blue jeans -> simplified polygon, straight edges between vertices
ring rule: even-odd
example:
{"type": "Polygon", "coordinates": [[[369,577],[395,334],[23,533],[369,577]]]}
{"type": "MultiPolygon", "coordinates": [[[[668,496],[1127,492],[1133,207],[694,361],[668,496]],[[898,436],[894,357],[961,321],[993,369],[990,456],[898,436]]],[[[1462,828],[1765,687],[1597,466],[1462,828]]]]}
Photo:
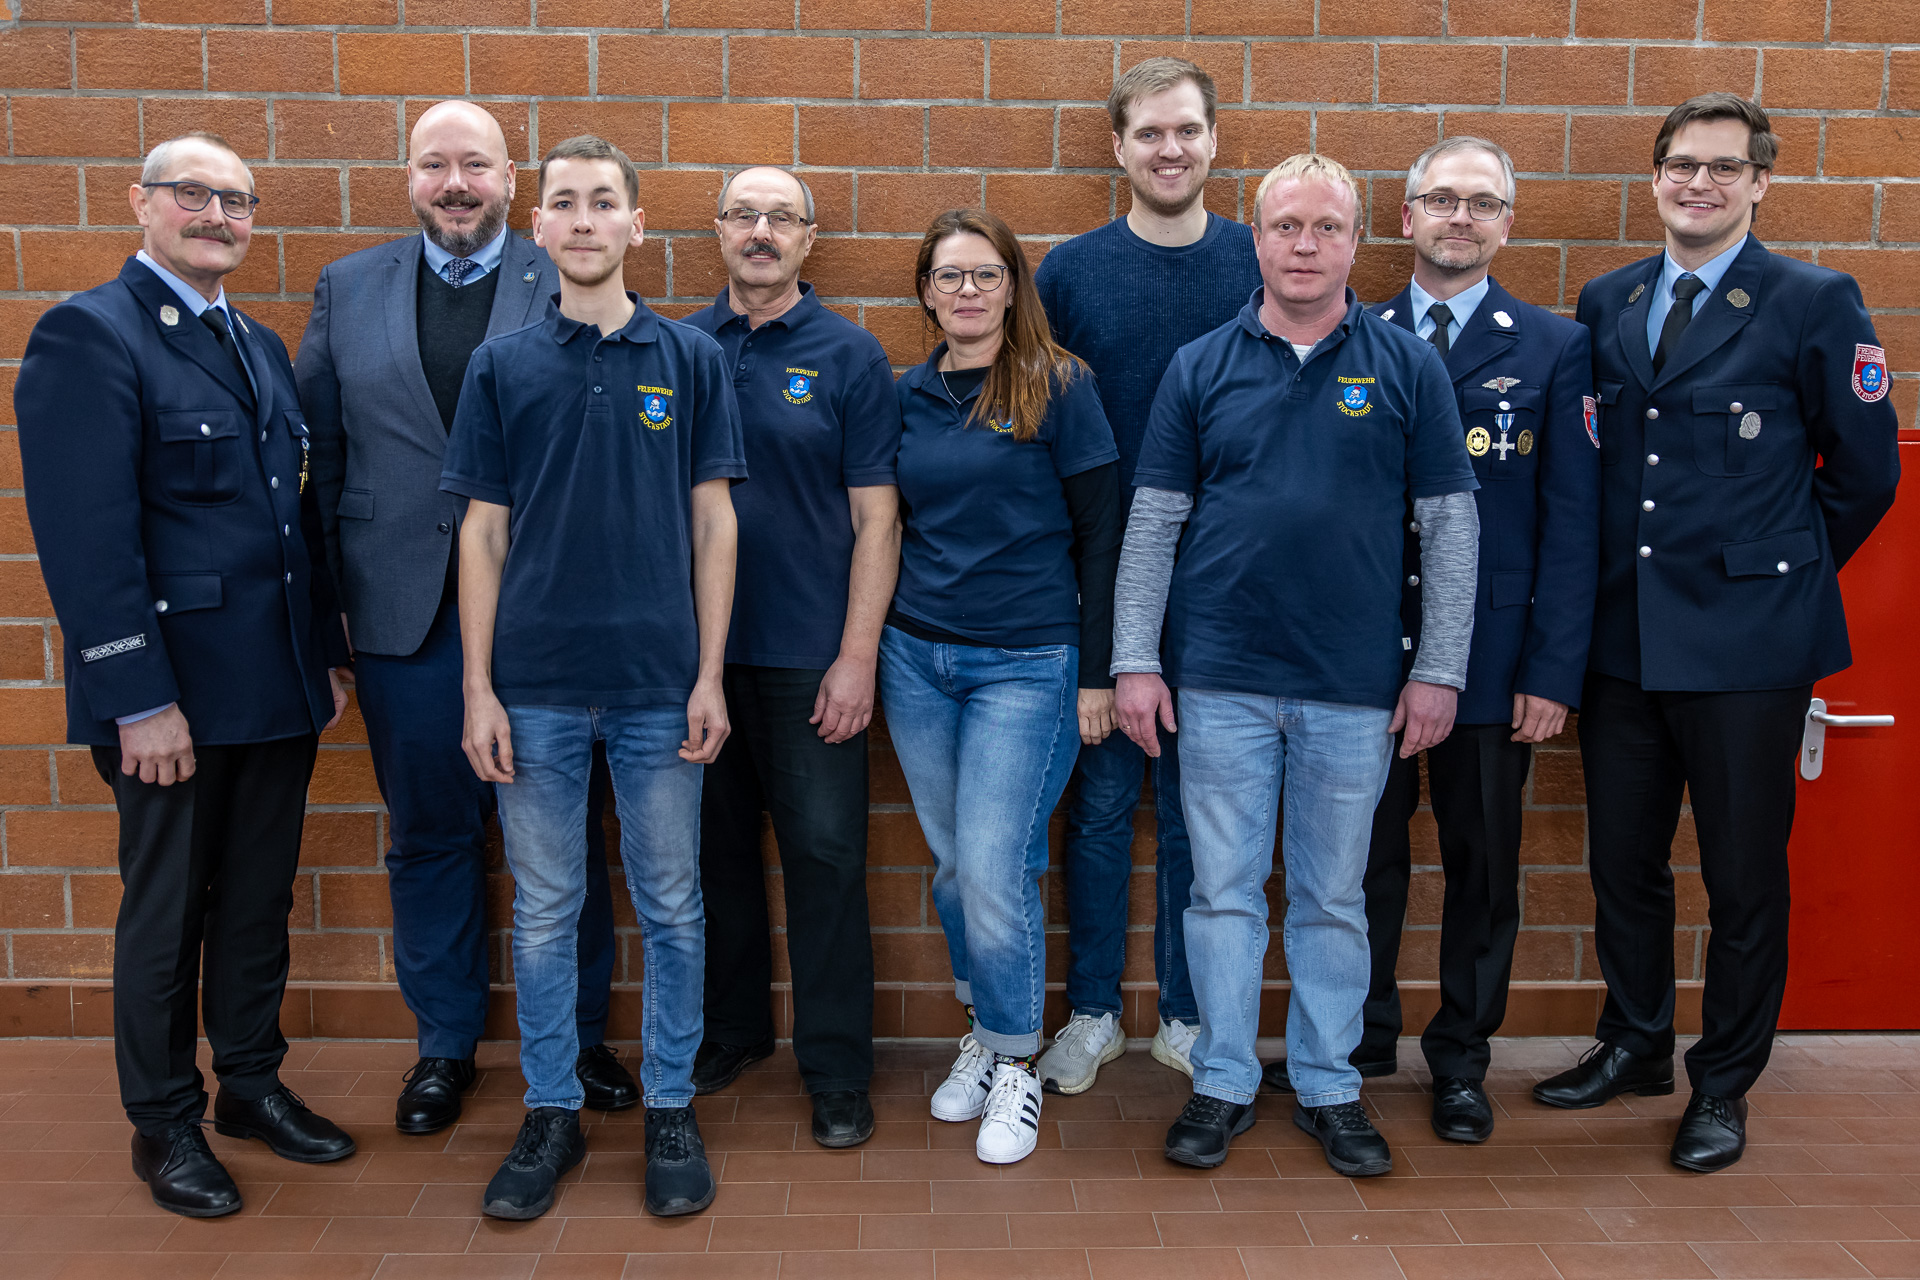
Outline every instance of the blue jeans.
{"type": "MultiPolygon", "coordinates": [[[[1064,856],[1070,957],[1064,989],[1074,1012],[1095,1015],[1121,1012],[1120,986],[1125,964],[1134,817],[1141,789],[1146,753],[1118,730],[1099,745],[1082,747],[1073,777],[1064,856]]],[[[1189,840],[1180,805],[1177,736],[1160,730],[1161,756],[1151,761],[1156,813],[1156,907],[1153,942],[1160,1019],[1196,1023],[1199,1015],[1186,960],[1183,917],[1190,900],[1193,872],[1189,840]]]]}
{"type": "Polygon", "coordinates": [[[1370,970],[1363,886],[1372,820],[1391,759],[1390,712],[1376,708],[1246,694],[1181,689],[1177,699],[1182,742],[1182,796],[1193,847],[1194,884],[1186,921],[1188,955],[1203,1026],[1192,1051],[1195,1091],[1239,1103],[1252,1101],[1262,1079],[1256,1050],[1264,958],[1268,943],[1266,883],[1272,872],[1276,821],[1284,795],[1283,849],[1287,903],[1282,938],[1292,985],[1287,1024],[1288,1068],[1300,1105],[1312,1107],[1355,1101],[1361,1078],[1348,1059],[1361,1037],[1370,970]]]}
{"type": "Polygon", "coordinates": [[[975,1039],[996,1053],[1024,1057],[1040,1047],[1045,978],[1044,904],[1037,884],[1048,863],[1048,822],[1065,789],[1079,746],[1077,715],[1078,648],[1070,645],[1001,649],[932,643],[887,626],[879,648],[878,680],[893,743],[936,866],[931,892],[948,944],[957,998],[975,1007],[975,1039]]]}
{"type": "Polygon", "coordinates": [[[702,769],[676,755],[688,725],[682,705],[609,708],[526,706],[508,708],[515,782],[496,787],[507,862],[515,880],[513,952],[526,1106],[579,1109],[585,1096],[574,1070],[579,1048],[575,1017],[577,923],[585,895],[584,825],[594,742],[604,741],[621,833],[621,857],[642,937],[644,959],[640,1083],[647,1106],[673,1108],[691,1104],[691,1066],[702,1034],[704,931],[698,855],[702,769]]]}

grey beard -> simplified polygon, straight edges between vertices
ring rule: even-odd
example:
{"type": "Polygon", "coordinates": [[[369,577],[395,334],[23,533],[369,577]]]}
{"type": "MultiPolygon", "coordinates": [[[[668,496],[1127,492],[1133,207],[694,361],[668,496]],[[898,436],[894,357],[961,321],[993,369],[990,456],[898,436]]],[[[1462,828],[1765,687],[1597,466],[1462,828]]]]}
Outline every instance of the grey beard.
{"type": "Polygon", "coordinates": [[[1481,260],[1478,252],[1467,255],[1462,259],[1456,260],[1454,255],[1443,249],[1436,248],[1431,250],[1422,249],[1417,251],[1433,266],[1448,271],[1463,271],[1470,270],[1480,265],[1481,260]]]}
{"type": "Polygon", "coordinates": [[[505,201],[483,209],[481,220],[470,232],[462,233],[446,232],[434,223],[432,207],[424,209],[416,207],[415,212],[424,233],[437,247],[457,258],[468,258],[491,242],[498,235],[506,220],[508,207],[505,201]]]}

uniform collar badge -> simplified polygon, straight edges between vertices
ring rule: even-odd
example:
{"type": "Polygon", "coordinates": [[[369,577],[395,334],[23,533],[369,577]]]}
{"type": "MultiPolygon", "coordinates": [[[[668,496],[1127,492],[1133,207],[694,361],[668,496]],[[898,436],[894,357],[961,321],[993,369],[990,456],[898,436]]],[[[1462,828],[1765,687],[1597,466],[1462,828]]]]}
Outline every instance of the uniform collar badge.
{"type": "Polygon", "coordinates": [[[1503,328],[1510,328],[1514,325],[1511,317],[1504,310],[1497,310],[1492,313],[1494,320],[1503,328]]]}
{"type": "Polygon", "coordinates": [[[1396,313],[1396,309],[1389,308],[1381,313],[1380,318],[1384,320],[1391,320],[1396,313]]]}
{"type": "Polygon", "coordinates": [[[1726,296],[1728,303],[1734,307],[1740,309],[1746,308],[1752,301],[1751,297],[1745,290],[1735,287],[1726,296]]]}
{"type": "Polygon", "coordinates": [[[1482,384],[1483,387],[1503,394],[1511,388],[1520,384],[1522,380],[1516,377],[1500,376],[1491,379],[1482,384]]]}
{"type": "Polygon", "coordinates": [[[1644,294],[1646,286],[1642,283],[1635,286],[1628,296],[1627,300],[1629,304],[1636,302],[1644,294]]]}
{"type": "Polygon", "coordinates": [[[159,317],[163,324],[170,326],[176,326],[179,321],[179,312],[177,308],[169,303],[159,308],[159,317]]]}

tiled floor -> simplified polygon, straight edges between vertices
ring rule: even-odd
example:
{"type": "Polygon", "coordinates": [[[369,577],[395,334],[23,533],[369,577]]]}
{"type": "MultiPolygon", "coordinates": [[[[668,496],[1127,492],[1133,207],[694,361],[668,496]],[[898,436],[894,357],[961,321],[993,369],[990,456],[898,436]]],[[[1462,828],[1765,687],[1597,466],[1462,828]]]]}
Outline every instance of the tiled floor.
{"type": "Polygon", "coordinates": [[[1440,1143],[1428,1129],[1423,1073],[1370,1082],[1366,1098],[1395,1149],[1394,1174],[1360,1182],[1333,1175],[1277,1095],[1262,1097],[1262,1119],[1213,1175],[1168,1164],[1158,1149],[1187,1084],[1136,1047],[1080,1098],[1047,1098],[1040,1151],[1018,1165],[995,1169],[972,1156],[973,1126],[931,1122],[925,1100],[949,1063],[943,1050],[884,1048],[874,1090],[880,1128],[865,1148],[835,1153],[813,1147],[790,1054],[759,1065],[728,1094],[700,1101],[701,1124],[723,1184],[713,1209],[689,1220],[655,1221],[639,1211],[642,1135],[637,1112],[592,1122],[588,1158],[545,1220],[507,1225],[478,1215],[479,1190],[510,1143],[521,1114],[512,1045],[486,1045],[482,1079],[459,1127],[430,1137],[404,1138],[391,1128],[392,1100],[412,1048],[387,1042],[302,1042],[292,1048],[286,1082],[359,1138],[360,1154],[334,1166],[300,1166],[210,1133],[247,1199],[243,1213],[205,1223],[159,1212],[128,1172],[128,1129],[116,1101],[111,1046],[103,1041],[0,1041],[0,1275],[12,1280],[105,1275],[152,1280],[405,1277],[851,1278],[1164,1277],[1168,1280],[1530,1277],[1603,1280],[1666,1277],[1920,1277],[1920,1037],[1783,1037],[1753,1103],[1748,1156],[1735,1170],[1708,1178],[1680,1173],[1665,1149],[1685,1093],[1569,1115],[1532,1104],[1527,1086],[1573,1061],[1583,1043],[1555,1040],[1499,1041],[1489,1084],[1502,1111],[1493,1140],[1477,1148],[1440,1143]]]}

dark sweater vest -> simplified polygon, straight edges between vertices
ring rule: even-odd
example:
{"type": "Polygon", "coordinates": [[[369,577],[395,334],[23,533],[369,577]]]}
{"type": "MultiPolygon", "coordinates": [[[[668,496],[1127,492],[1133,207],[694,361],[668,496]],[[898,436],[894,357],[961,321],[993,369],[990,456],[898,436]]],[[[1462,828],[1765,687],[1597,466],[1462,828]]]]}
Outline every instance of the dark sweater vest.
{"type": "Polygon", "coordinates": [[[416,293],[417,343],[425,376],[444,428],[450,432],[461,387],[472,353],[485,338],[500,274],[499,268],[456,290],[428,266],[423,254],[419,265],[416,293]]]}

